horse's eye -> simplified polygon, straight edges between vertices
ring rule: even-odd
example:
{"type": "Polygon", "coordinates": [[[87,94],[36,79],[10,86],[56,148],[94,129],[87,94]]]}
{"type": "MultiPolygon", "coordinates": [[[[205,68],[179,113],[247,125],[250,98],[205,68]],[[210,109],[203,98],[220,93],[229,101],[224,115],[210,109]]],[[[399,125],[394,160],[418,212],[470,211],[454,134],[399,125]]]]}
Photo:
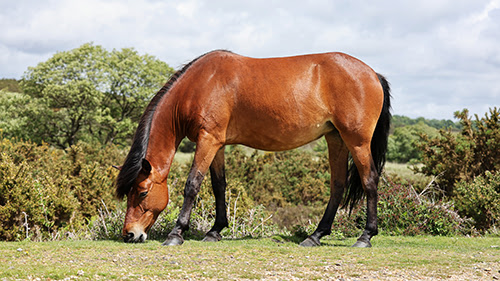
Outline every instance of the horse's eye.
{"type": "Polygon", "coordinates": [[[139,195],[140,198],[145,198],[147,196],[148,192],[147,191],[145,192],[141,192],[139,195]]]}

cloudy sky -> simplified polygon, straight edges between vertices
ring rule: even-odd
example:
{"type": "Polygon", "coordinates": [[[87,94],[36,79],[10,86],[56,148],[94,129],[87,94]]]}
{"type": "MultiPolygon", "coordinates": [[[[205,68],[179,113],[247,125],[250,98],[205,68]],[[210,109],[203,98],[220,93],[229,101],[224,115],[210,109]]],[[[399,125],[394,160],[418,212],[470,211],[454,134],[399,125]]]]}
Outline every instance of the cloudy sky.
{"type": "Polygon", "coordinates": [[[393,87],[393,113],[413,117],[453,119],[453,112],[465,108],[481,116],[491,107],[500,105],[500,0],[422,0],[418,1],[304,0],[258,0],[246,1],[224,0],[192,0],[172,1],[150,0],[127,1],[119,0],[0,0],[0,78],[21,78],[26,69],[48,59],[56,52],[70,50],[88,42],[103,46],[109,50],[132,47],[140,52],[156,56],[175,68],[208,51],[215,49],[227,49],[247,56],[260,57],[282,56],[333,51],[341,51],[357,57],[388,78],[393,87]]]}

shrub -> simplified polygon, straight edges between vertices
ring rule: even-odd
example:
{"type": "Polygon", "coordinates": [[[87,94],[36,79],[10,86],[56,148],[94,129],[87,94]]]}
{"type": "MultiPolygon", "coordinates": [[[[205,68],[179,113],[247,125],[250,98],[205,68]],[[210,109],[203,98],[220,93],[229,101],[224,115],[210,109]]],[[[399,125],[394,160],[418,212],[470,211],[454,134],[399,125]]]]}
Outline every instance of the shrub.
{"type": "Polygon", "coordinates": [[[228,179],[235,179],[244,185],[255,203],[273,208],[282,207],[289,205],[311,205],[316,202],[327,203],[329,198],[329,190],[330,172],[327,157],[323,155],[304,150],[296,150],[271,153],[272,152],[260,153],[256,150],[249,156],[239,147],[235,147],[226,155],[227,171],[228,179]]]}
{"type": "Polygon", "coordinates": [[[500,171],[492,172],[487,171],[483,176],[478,176],[470,183],[466,181],[461,181],[457,184],[455,189],[456,195],[454,201],[460,214],[474,219],[474,226],[481,231],[485,231],[493,227],[497,228],[500,227],[500,171]]]}
{"type": "MultiPolygon", "coordinates": [[[[268,220],[285,231],[312,233],[322,216],[329,198],[329,170],[326,156],[308,151],[300,150],[276,153],[262,153],[255,151],[251,155],[239,147],[228,149],[226,156],[226,163],[228,187],[226,198],[229,219],[235,221],[247,219],[254,207],[262,205],[268,214],[273,216],[268,220]]],[[[382,232],[397,235],[418,235],[422,234],[447,235],[470,232],[468,221],[461,218],[456,212],[452,203],[441,200],[434,200],[434,193],[427,191],[418,195],[409,183],[400,184],[389,181],[385,183],[381,181],[379,185],[379,224],[382,232]]],[[[338,211],[332,229],[333,234],[338,237],[350,237],[357,236],[363,231],[366,221],[366,206],[362,203],[350,213],[343,208],[338,211]]],[[[192,217],[194,221],[202,222],[205,217],[211,220],[215,217],[214,202],[209,177],[203,183],[197,201],[195,211],[192,217]]],[[[170,190],[172,208],[180,208],[183,199],[182,195],[186,176],[190,165],[180,165],[175,162],[171,169],[170,190]]],[[[198,224],[200,229],[208,230],[212,223],[205,221],[204,226],[198,224]]],[[[233,225],[223,233],[232,231],[233,225]]],[[[231,233],[231,238],[238,235],[231,233]]],[[[241,221],[240,226],[245,224],[241,221]]]]}
{"type": "Polygon", "coordinates": [[[455,116],[460,119],[462,130],[460,134],[455,134],[450,131],[441,130],[438,138],[430,138],[425,135],[421,135],[421,141],[416,145],[422,152],[422,159],[423,167],[414,169],[417,171],[427,175],[439,176],[437,180],[439,185],[449,196],[453,195],[453,188],[455,184],[460,181],[470,182],[477,176],[484,174],[487,171],[496,171],[500,170],[500,111],[496,108],[492,108],[490,112],[480,119],[476,114],[476,120],[472,121],[466,109],[461,112],[456,112],[455,116]]]}
{"type": "MultiPolygon", "coordinates": [[[[125,202],[118,203],[113,197],[116,171],[111,168],[111,164],[121,163],[126,151],[111,145],[105,147],[81,143],[64,150],[52,148],[46,144],[38,145],[28,142],[0,139],[0,240],[21,240],[26,238],[38,240],[72,237],[90,237],[96,239],[120,239],[124,218],[125,202]]],[[[228,149],[226,168],[228,179],[226,198],[229,227],[222,232],[224,236],[233,238],[271,236],[292,231],[311,233],[316,227],[326,207],[329,196],[329,171],[326,157],[313,152],[301,150],[276,153],[245,153],[242,148],[228,149]]],[[[428,198],[423,194],[417,194],[409,184],[397,184],[390,181],[379,183],[379,223],[381,231],[390,234],[416,235],[421,234],[446,235],[470,232],[467,221],[458,216],[452,203],[428,198]]],[[[174,162],[171,168],[168,182],[171,201],[166,211],[162,213],[149,233],[150,239],[164,239],[175,224],[183,199],[183,190],[190,165],[174,162]]],[[[214,200],[208,175],[200,191],[191,219],[191,230],[187,233],[187,237],[201,238],[213,224],[215,213],[214,200]]],[[[335,237],[349,237],[359,235],[365,226],[366,218],[365,205],[361,204],[350,213],[343,209],[339,210],[332,230],[335,237]]],[[[490,185],[484,190],[482,179],[477,177],[477,185],[467,191],[477,195],[478,199],[468,194],[460,195],[469,199],[457,204],[462,212],[473,208],[475,201],[484,202],[485,210],[497,210],[498,201],[487,201],[494,197],[479,198],[483,194],[492,194],[498,179],[496,173],[492,180],[484,178],[490,185]]],[[[492,225],[498,221],[497,211],[490,214],[492,225]]]]}
{"type": "Polygon", "coordinates": [[[378,207],[379,227],[385,233],[392,235],[419,235],[423,234],[440,235],[445,235],[461,234],[470,232],[470,226],[468,221],[460,217],[457,213],[452,202],[446,202],[442,200],[434,201],[427,197],[423,193],[417,194],[411,186],[404,186],[400,184],[395,184],[389,181],[379,183],[379,202],[378,207]]]}
{"type": "MultiPolygon", "coordinates": [[[[236,146],[227,149],[226,156],[227,196],[226,201],[230,206],[235,199],[239,197],[238,212],[244,214],[253,206],[262,205],[272,211],[283,207],[296,205],[311,206],[321,205],[326,207],[329,197],[329,184],[330,176],[328,162],[325,155],[302,150],[271,153],[264,153],[256,151],[247,154],[242,147],[236,146]]],[[[183,191],[191,163],[181,164],[175,161],[171,167],[168,181],[171,205],[181,206],[183,199],[183,191]]],[[[201,204],[208,206],[214,206],[213,192],[210,181],[210,175],[208,174],[202,184],[197,201],[197,207],[201,204]]]]}
{"type": "Polygon", "coordinates": [[[114,199],[114,180],[116,173],[111,167],[111,163],[123,157],[123,153],[113,145],[103,148],[81,143],[64,150],[57,149],[50,147],[46,144],[39,145],[29,142],[18,142],[5,139],[0,139],[0,240],[19,240],[28,238],[35,240],[47,239],[56,235],[62,229],[76,231],[86,225],[88,220],[97,215],[99,207],[104,203],[113,211],[117,205],[114,199]]]}
{"type": "Polygon", "coordinates": [[[185,138],[184,138],[179,145],[178,150],[181,152],[187,153],[191,153],[195,151],[196,147],[196,143],[190,141],[189,139],[185,138]]]}

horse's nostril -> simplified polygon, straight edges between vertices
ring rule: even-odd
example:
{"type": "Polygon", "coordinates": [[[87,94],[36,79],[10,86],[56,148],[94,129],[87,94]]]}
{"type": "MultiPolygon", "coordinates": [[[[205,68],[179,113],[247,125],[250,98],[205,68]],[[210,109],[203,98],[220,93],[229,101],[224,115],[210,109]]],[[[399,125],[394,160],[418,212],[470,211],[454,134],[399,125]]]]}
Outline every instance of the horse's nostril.
{"type": "Polygon", "coordinates": [[[123,238],[125,242],[129,242],[133,241],[134,235],[134,233],[133,232],[129,232],[128,234],[123,236],[123,238]]]}

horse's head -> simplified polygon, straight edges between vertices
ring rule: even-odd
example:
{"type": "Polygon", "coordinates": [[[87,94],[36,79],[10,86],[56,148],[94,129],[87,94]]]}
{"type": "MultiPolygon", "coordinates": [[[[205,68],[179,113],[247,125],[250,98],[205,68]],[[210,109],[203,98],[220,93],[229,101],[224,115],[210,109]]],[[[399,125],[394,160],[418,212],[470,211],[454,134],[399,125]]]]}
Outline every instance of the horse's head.
{"type": "Polygon", "coordinates": [[[144,242],[147,237],[147,233],[155,222],[158,216],[166,207],[169,200],[167,183],[151,165],[147,159],[142,159],[142,167],[135,181],[127,195],[127,209],[122,234],[125,242],[144,242]]]}

